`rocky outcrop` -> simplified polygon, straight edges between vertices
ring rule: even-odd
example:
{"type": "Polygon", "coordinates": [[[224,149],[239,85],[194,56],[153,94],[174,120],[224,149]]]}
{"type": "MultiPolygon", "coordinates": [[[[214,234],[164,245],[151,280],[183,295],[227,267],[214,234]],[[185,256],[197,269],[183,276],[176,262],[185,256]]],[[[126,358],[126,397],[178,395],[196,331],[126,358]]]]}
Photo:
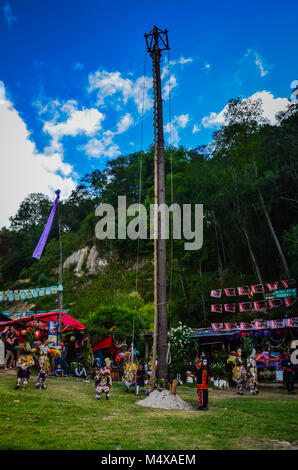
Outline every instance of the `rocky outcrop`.
{"type": "Polygon", "coordinates": [[[101,271],[107,263],[104,259],[100,258],[95,246],[90,249],[89,247],[85,247],[75,252],[67,258],[63,265],[63,269],[73,269],[77,276],[82,276],[86,272],[90,274],[94,274],[101,271]]]}

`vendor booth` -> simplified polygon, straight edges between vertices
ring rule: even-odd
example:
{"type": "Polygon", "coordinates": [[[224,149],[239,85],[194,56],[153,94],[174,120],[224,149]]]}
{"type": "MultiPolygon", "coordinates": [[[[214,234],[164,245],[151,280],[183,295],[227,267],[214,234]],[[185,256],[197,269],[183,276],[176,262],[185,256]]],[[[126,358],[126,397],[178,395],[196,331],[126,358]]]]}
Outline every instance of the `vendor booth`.
{"type": "MultiPolygon", "coordinates": [[[[281,362],[284,352],[290,352],[296,349],[298,337],[298,318],[288,318],[279,320],[260,320],[249,322],[219,323],[213,323],[209,328],[193,329],[193,337],[196,339],[200,353],[204,352],[208,356],[210,363],[213,363],[220,371],[220,366],[226,364],[226,357],[235,351],[248,349],[255,350],[256,365],[261,377],[266,381],[282,381],[283,379],[281,362]]],[[[251,351],[247,350],[245,355],[249,357],[251,351]]]]}
{"type": "MultiPolygon", "coordinates": [[[[32,314],[32,316],[26,316],[15,320],[5,321],[0,321],[0,332],[8,325],[13,325],[16,329],[17,325],[21,325],[27,324],[31,326],[35,326],[39,325],[40,328],[48,328],[49,322],[53,322],[57,323],[59,316],[59,311],[50,312],[38,314],[32,314]]],[[[62,327],[63,331],[75,329],[80,330],[86,329],[85,326],[63,311],[62,314],[62,327]]]]}

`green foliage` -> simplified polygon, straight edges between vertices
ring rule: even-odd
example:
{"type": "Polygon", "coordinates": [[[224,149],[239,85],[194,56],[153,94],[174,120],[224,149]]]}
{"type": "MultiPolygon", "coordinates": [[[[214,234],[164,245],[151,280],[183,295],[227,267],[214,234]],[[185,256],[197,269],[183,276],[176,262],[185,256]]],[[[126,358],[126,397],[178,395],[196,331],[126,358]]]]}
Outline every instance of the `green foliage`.
{"type": "Polygon", "coordinates": [[[195,349],[195,341],[191,337],[191,329],[185,325],[180,322],[176,328],[171,328],[168,334],[169,341],[171,350],[171,359],[170,368],[171,372],[175,374],[180,373],[186,368],[189,362],[193,360],[195,349]]]}
{"type": "MultiPolygon", "coordinates": [[[[173,245],[167,243],[168,317],[174,327],[180,321],[189,326],[204,326],[215,321],[231,321],[231,315],[210,313],[210,289],[257,283],[256,271],[249,248],[248,240],[264,282],[283,278],[287,275],[275,242],[268,218],[285,256],[291,277],[298,277],[297,225],[298,117],[297,106],[292,105],[278,116],[277,125],[270,125],[263,117],[259,101],[234,99],[228,104],[225,117],[227,123],[214,133],[212,145],[192,149],[169,147],[165,149],[166,191],[166,203],[171,204],[171,185],[174,190],[174,203],[204,204],[204,244],[199,253],[184,250],[184,240],[173,240],[173,245]]],[[[136,286],[136,273],[135,269],[137,242],[132,240],[108,240],[100,241],[95,239],[95,208],[100,202],[111,203],[117,209],[119,195],[126,195],[128,204],[139,202],[139,168],[142,159],[142,185],[141,202],[148,208],[154,199],[153,146],[145,152],[137,152],[110,160],[103,171],[95,170],[84,178],[68,199],[58,204],[62,230],[63,259],[84,246],[95,246],[108,265],[101,274],[91,275],[86,272],[79,280],[70,269],[64,273],[64,304],[77,319],[85,320],[99,308],[113,305],[141,312],[141,319],[149,310],[152,330],[153,272],[153,240],[140,240],[140,267],[138,271],[138,300],[131,295],[136,286]]],[[[17,279],[30,279],[29,287],[41,286],[41,282],[57,285],[59,256],[58,221],[57,215],[40,262],[33,259],[32,254],[41,234],[52,204],[46,196],[38,193],[27,196],[11,220],[11,227],[0,229],[0,289],[15,289],[17,279]]],[[[35,299],[36,309],[53,309],[57,304],[55,297],[35,299]]],[[[233,317],[235,321],[250,319],[250,314],[237,312],[233,317]]],[[[280,312],[277,308],[270,316],[279,316],[280,312]]],[[[296,303],[290,311],[295,314],[298,307],[296,303]]]]}
{"type": "Polygon", "coordinates": [[[252,352],[254,348],[254,343],[252,339],[249,335],[247,335],[243,338],[242,343],[242,358],[244,362],[248,359],[252,352]]]}
{"type": "Polygon", "coordinates": [[[114,338],[122,340],[129,337],[130,339],[133,335],[137,336],[145,331],[144,329],[148,328],[150,324],[149,318],[143,315],[142,320],[140,324],[139,319],[141,314],[140,310],[134,310],[122,305],[120,306],[103,306],[97,309],[97,311],[88,318],[87,322],[88,330],[93,337],[104,337],[113,334],[114,338]]]}

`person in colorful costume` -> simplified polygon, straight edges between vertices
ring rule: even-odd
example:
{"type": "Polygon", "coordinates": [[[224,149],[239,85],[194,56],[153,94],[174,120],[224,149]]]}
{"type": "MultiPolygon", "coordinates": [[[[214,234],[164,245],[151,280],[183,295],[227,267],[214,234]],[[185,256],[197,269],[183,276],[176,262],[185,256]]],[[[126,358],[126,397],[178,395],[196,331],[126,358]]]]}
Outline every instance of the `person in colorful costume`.
{"type": "Polygon", "coordinates": [[[28,384],[29,379],[30,375],[30,367],[34,366],[35,362],[34,363],[33,351],[32,351],[29,343],[25,344],[23,352],[19,357],[16,364],[17,368],[17,379],[15,387],[15,389],[19,389],[22,381],[23,381],[23,389],[25,390],[28,384]]]}
{"type": "Polygon", "coordinates": [[[208,410],[208,383],[210,379],[210,371],[207,360],[206,356],[202,355],[199,363],[196,364],[196,369],[197,389],[198,399],[199,397],[198,409],[203,411],[208,410]]]}
{"type": "Polygon", "coordinates": [[[257,386],[258,382],[257,381],[257,371],[256,362],[254,358],[250,357],[247,362],[247,367],[248,387],[252,395],[257,395],[259,392],[257,386]]]}
{"type": "Polygon", "coordinates": [[[136,373],[137,367],[135,363],[133,362],[129,362],[125,365],[124,370],[123,380],[126,386],[126,392],[128,392],[130,388],[136,384],[136,373]]]}
{"type": "Polygon", "coordinates": [[[242,364],[242,363],[241,359],[237,359],[236,362],[235,366],[233,368],[233,379],[236,384],[236,388],[238,396],[239,395],[243,395],[243,384],[246,374],[246,372],[242,364]]]}
{"type": "Polygon", "coordinates": [[[95,370],[94,385],[95,385],[96,399],[100,401],[102,393],[106,393],[106,400],[109,400],[109,394],[112,386],[111,369],[107,365],[103,367],[95,370]]]}
{"type": "Polygon", "coordinates": [[[45,381],[48,374],[48,365],[47,348],[42,348],[41,346],[40,351],[40,356],[38,360],[39,369],[39,373],[37,377],[36,386],[37,389],[45,389],[46,387],[45,381]]]}

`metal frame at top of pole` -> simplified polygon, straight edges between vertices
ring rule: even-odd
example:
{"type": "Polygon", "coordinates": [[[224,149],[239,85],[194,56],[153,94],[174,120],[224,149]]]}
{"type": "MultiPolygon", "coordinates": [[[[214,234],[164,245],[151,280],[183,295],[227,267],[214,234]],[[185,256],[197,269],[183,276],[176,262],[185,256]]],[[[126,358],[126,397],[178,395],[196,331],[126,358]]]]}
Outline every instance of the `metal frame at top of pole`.
{"type": "Polygon", "coordinates": [[[154,230],[154,322],[153,348],[152,369],[152,384],[151,389],[153,390],[157,379],[164,384],[168,381],[168,377],[167,350],[168,342],[166,283],[166,240],[161,238],[162,229],[161,222],[161,215],[158,209],[159,205],[165,203],[165,184],[164,151],[163,114],[160,66],[161,51],[169,49],[167,30],[162,30],[154,26],[150,33],[145,34],[147,49],[151,56],[153,64],[154,113],[154,197],[155,207],[154,230]],[[158,361],[157,374],[156,378],[156,359],[158,361]]]}

